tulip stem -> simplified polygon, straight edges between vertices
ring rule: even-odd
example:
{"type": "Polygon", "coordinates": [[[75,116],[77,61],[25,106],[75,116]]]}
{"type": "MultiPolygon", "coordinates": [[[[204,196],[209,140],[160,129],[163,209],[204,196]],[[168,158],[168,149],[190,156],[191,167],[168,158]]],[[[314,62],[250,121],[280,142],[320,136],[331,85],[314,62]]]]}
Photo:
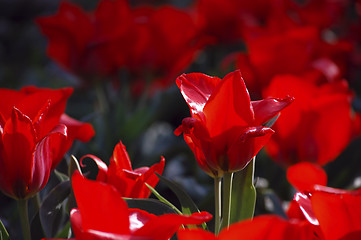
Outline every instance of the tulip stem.
{"type": "Polygon", "coordinates": [[[223,179],[223,211],[222,228],[228,228],[230,224],[231,207],[231,203],[232,187],[233,173],[225,173],[223,179]]]}
{"type": "Polygon", "coordinates": [[[31,199],[33,206],[34,204],[35,211],[39,211],[41,203],[39,192],[31,199]]]}
{"type": "Polygon", "coordinates": [[[214,177],[214,185],[215,203],[215,227],[214,231],[217,236],[220,230],[221,214],[221,177],[214,177]]]}
{"type": "Polygon", "coordinates": [[[19,199],[21,200],[17,200],[18,209],[19,213],[22,230],[24,240],[31,240],[31,236],[29,220],[28,213],[28,200],[26,199],[19,199]]]}

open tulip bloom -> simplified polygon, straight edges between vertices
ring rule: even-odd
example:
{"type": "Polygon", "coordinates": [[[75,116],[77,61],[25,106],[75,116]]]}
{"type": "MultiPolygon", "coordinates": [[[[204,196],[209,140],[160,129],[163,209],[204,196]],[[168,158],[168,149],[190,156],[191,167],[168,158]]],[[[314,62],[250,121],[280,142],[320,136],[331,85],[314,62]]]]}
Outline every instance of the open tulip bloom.
{"type": "MultiPolygon", "coordinates": [[[[251,101],[249,94],[239,70],[226,75],[223,79],[199,73],[184,74],[178,77],[176,82],[190,109],[191,117],[183,119],[182,124],[175,131],[176,136],[183,133],[184,139],[193,152],[200,167],[215,180],[216,234],[218,231],[221,217],[220,210],[220,181],[224,175],[223,208],[223,226],[229,226],[230,222],[231,201],[233,173],[244,169],[267,142],[274,132],[271,128],[264,126],[268,122],[293,101],[292,97],[278,98],[269,98],[257,101],[251,101]]],[[[253,167],[244,172],[250,171],[248,178],[251,183],[251,188],[255,195],[253,183],[253,167]]],[[[254,208],[255,196],[251,204],[250,209],[254,208]]],[[[251,209],[249,218],[254,215],[251,209]]]]}
{"type": "Polygon", "coordinates": [[[47,183],[51,172],[58,164],[71,146],[74,139],[78,139],[84,141],[89,141],[94,134],[94,130],[90,124],[80,122],[64,114],[66,103],[73,90],[70,88],[66,88],[55,90],[32,87],[27,87],[18,91],[0,88],[0,190],[5,194],[17,200],[23,228],[24,232],[24,240],[30,237],[28,222],[27,203],[27,199],[33,196],[41,190],[47,183]]]}
{"type": "Polygon", "coordinates": [[[121,194],[111,185],[102,182],[89,180],[83,177],[79,172],[75,172],[72,178],[72,183],[75,196],[78,206],[78,208],[72,210],[70,218],[76,240],[105,239],[148,239],[167,240],[176,232],[181,225],[192,224],[200,224],[211,219],[212,216],[206,212],[195,213],[190,216],[171,214],[165,214],[160,216],[156,216],[145,211],[137,209],[129,209],[121,194]]]}
{"type": "Polygon", "coordinates": [[[113,154],[111,158],[109,167],[107,167],[105,163],[94,155],[87,155],[83,157],[80,161],[83,166],[83,159],[88,157],[94,160],[97,165],[99,169],[97,177],[97,181],[105,182],[112,185],[116,187],[123,197],[132,198],[147,198],[151,193],[150,189],[145,185],[147,184],[154,188],[159,180],[155,173],[162,174],[165,163],[165,159],[162,157],[160,162],[150,167],[143,167],[133,170],[131,164],[128,154],[125,147],[121,141],[116,145],[113,154]]]}
{"type": "Polygon", "coordinates": [[[201,168],[209,175],[215,177],[219,177],[226,173],[239,171],[243,169],[267,142],[274,132],[271,128],[263,126],[292,102],[294,98],[288,97],[283,99],[275,98],[269,98],[258,101],[251,101],[249,94],[239,70],[228,74],[222,79],[216,77],[212,77],[199,73],[184,74],[178,77],[176,82],[191,111],[191,117],[183,119],[182,125],[175,130],[176,135],[183,133],[185,140],[194,153],[197,161],[201,168]]]}

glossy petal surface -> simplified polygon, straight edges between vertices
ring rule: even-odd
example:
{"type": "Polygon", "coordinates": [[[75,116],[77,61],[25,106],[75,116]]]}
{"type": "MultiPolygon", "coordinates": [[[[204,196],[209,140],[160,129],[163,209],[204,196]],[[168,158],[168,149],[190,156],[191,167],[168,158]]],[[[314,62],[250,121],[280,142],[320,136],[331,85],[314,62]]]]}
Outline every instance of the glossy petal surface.
{"type": "Polygon", "coordinates": [[[254,102],[251,102],[249,94],[239,70],[228,74],[221,80],[216,77],[211,77],[200,73],[184,74],[177,78],[177,84],[184,98],[189,105],[192,117],[186,118],[182,121],[182,125],[175,130],[176,135],[183,134],[185,140],[193,152],[199,165],[205,172],[211,176],[222,176],[224,172],[234,172],[243,169],[249,162],[260,150],[266,143],[274,132],[272,129],[261,126],[277,115],[280,111],[288,106],[294,99],[290,97],[283,99],[274,99],[270,98],[254,102]]]}

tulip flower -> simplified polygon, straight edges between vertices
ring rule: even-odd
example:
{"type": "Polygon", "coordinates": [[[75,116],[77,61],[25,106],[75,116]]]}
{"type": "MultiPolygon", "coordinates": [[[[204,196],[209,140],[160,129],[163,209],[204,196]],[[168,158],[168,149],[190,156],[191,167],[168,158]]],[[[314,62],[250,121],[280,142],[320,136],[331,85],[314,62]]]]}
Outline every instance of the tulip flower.
{"type": "Polygon", "coordinates": [[[361,199],[361,189],[351,191],[347,190],[333,188],[325,186],[327,181],[327,175],[318,165],[309,163],[299,163],[290,167],[287,172],[287,177],[298,191],[295,195],[288,212],[288,216],[294,219],[307,220],[309,224],[318,227],[326,239],[334,240],[339,239],[360,239],[361,235],[361,209],[360,205],[361,199]]]}
{"type": "Polygon", "coordinates": [[[178,229],[181,225],[192,224],[200,224],[211,219],[211,215],[206,212],[195,213],[190,216],[171,214],[165,214],[160,216],[156,216],[145,211],[137,209],[129,209],[121,194],[111,185],[102,182],[89,180],[80,175],[78,172],[75,172],[72,178],[72,184],[78,208],[72,210],[70,215],[72,227],[76,240],[103,239],[150,239],[165,240],[170,238],[178,229]]]}
{"type": "Polygon", "coordinates": [[[132,169],[130,160],[128,154],[124,145],[123,145],[121,141],[116,145],[113,154],[110,160],[109,169],[106,165],[102,160],[93,155],[85,155],[80,161],[83,167],[83,159],[88,157],[94,160],[97,165],[99,169],[97,177],[97,181],[105,182],[114,186],[120,192],[123,197],[134,198],[148,198],[151,193],[150,189],[144,184],[146,183],[151,186],[155,187],[159,180],[155,173],[162,174],[165,162],[165,159],[162,157],[160,162],[150,167],[143,167],[136,169],[132,169]]]}
{"type": "Polygon", "coordinates": [[[51,171],[55,168],[71,145],[73,140],[79,138],[84,141],[88,141],[95,133],[91,125],[82,123],[75,120],[64,114],[67,99],[72,93],[72,88],[66,88],[57,90],[43,89],[32,87],[26,87],[19,91],[4,89],[0,89],[0,187],[1,191],[7,195],[16,199],[26,199],[32,196],[43,188],[47,182],[51,171]]]}
{"type": "Polygon", "coordinates": [[[269,98],[258,101],[251,101],[240,71],[236,71],[229,74],[222,79],[198,73],[184,74],[177,78],[177,84],[183,96],[190,108],[191,113],[191,117],[183,119],[182,125],[175,130],[175,135],[183,134],[185,140],[193,152],[200,167],[208,174],[213,177],[221,177],[226,172],[235,172],[243,169],[267,142],[274,132],[271,128],[265,127],[264,125],[292,102],[294,98],[288,97],[282,99],[278,98],[269,98]]]}
{"type": "Polygon", "coordinates": [[[126,1],[117,1],[101,0],[95,12],[86,12],[78,6],[72,3],[65,1],[61,2],[58,12],[54,15],[36,18],[36,22],[45,36],[49,38],[49,44],[47,50],[47,55],[65,69],[71,72],[87,78],[94,75],[99,76],[106,76],[114,74],[124,62],[124,54],[122,54],[126,45],[122,40],[126,34],[129,26],[130,16],[129,7],[126,1]]]}
{"type": "Polygon", "coordinates": [[[266,146],[266,150],[275,161],[283,166],[287,166],[304,161],[316,163],[320,165],[324,165],[334,160],[348,145],[353,138],[360,134],[361,114],[352,112],[351,103],[353,96],[352,92],[348,88],[347,82],[343,81],[319,85],[306,81],[302,78],[291,75],[279,75],[273,79],[270,85],[264,93],[265,96],[278,97],[284,94],[290,94],[296,98],[295,102],[283,112],[273,127],[276,132],[270,141],[266,146]]]}

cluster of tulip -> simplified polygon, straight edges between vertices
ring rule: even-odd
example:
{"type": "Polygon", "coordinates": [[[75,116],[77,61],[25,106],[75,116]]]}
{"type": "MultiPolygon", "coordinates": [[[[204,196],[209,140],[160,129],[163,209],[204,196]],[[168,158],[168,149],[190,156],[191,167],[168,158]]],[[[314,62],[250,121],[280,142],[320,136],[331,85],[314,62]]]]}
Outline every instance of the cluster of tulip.
{"type": "MultiPolygon", "coordinates": [[[[361,188],[343,189],[327,186],[328,177],[323,167],[336,159],[354,139],[361,135],[361,115],[351,107],[357,95],[349,88],[357,76],[360,62],[361,36],[353,31],[361,28],[361,1],[308,0],[303,3],[291,0],[258,0],[254,1],[218,0],[196,0],[186,8],[178,8],[172,5],[156,6],[130,3],[126,0],[99,0],[96,10],[86,11],[74,3],[62,1],[56,14],[38,17],[34,22],[48,39],[47,53],[50,58],[81,81],[81,91],[101,87],[97,94],[100,112],[106,120],[116,107],[117,95],[127,92],[140,106],[175,83],[189,108],[191,117],[185,117],[177,128],[173,129],[176,136],[182,135],[201,169],[214,180],[214,212],[201,211],[184,189],[178,184],[162,175],[168,163],[163,156],[153,166],[134,169],[124,143],[118,139],[110,160],[104,161],[92,154],[87,154],[76,160],[71,148],[75,139],[87,143],[97,134],[92,125],[72,118],[65,113],[67,103],[74,90],[70,88],[54,89],[35,87],[24,87],[19,90],[0,89],[0,192],[17,201],[23,239],[148,239],[166,240],[176,236],[179,240],[202,239],[288,239],[344,240],[361,238],[361,188]],[[264,146],[269,157],[286,171],[287,179],[293,188],[292,199],[282,208],[283,217],[273,214],[255,216],[256,201],[255,170],[256,156],[264,146]],[[189,68],[207,65],[208,59],[220,53],[219,72],[231,70],[223,79],[200,73],[179,74],[189,68]],[[156,187],[159,181],[172,190],[180,202],[180,208],[172,203],[156,187]],[[98,170],[95,179],[83,172],[90,158],[98,170]],[[57,186],[50,186],[46,196],[38,194],[45,189],[51,175],[55,175],[58,180],[57,186]],[[30,199],[35,214],[30,225],[28,204],[30,199]],[[56,169],[62,161],[68,174],[56,169]],[[221,52],[226,46],[234,46],[236,50],[221,52]],[[36,225],[43,231],[35,233],[31,225],[36,225]],[[346,17],[350,11],[356,16],[354,20],[346,17]],[[214,224],[206,224],[213,218],[214,224]]],[[[17,228],[0,222],[0,239],[9,239],[8,229],[17,228]]],[[[138,120],[140,132],[146,124],[139,119],[139,112],[132,112],[138,120]]],[[[114,121],[101,123],[110,126],[114,121]]]]}

